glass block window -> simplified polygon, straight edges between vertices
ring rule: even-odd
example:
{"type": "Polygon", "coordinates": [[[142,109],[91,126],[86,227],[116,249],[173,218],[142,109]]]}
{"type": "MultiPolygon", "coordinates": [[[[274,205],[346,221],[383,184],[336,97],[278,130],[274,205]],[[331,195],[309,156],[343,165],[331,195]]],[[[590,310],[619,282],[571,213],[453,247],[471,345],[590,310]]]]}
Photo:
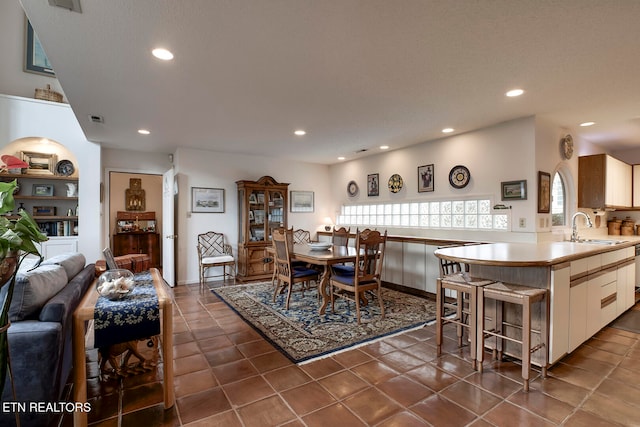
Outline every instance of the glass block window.
{"type": "Polygon", "coordinates": [[[385,227],[448,229],[468,229],[494,231],[509,231],[510,215],[501,211],[494,211],[490,199],[480,198],[482,199],[446,200],[423,202],[408,202],[377,204],[343,205],[337,219],[337,225],[364,227],[370,226],[385,227]]]}

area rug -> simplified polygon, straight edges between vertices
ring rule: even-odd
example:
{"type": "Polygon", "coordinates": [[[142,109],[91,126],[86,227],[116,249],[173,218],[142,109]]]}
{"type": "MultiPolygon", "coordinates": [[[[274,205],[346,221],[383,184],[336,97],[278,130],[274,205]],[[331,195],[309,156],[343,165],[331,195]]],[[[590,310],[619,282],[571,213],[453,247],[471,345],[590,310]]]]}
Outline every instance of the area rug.
{"type": "Polygon", "coordinates": [[[610,327],[623,330],[640,334],[640,310],[631,309],[609,324],[609,328],[610,327]]]}
{"type": "Polygon", "coordinates": [[[374,299],[365,307],[361,307],[361,325],[357,325],[355,303],[348,304],[342,299],[336,299],[335,313],[331,311],[330,303],[324,315],[319,314],[320,301],[316,290],[305,291],[303,296],[301,292],[294,292],[291,297],[289,310],[285,310],[285,295],[280,295],[273,303],[273,285],[269,282],[264,283],[230,286],[212,289],[215,294],[294,363],[299,363],[322,357],[384,337],[420,327],[435,319],[436,310],[434,301],[383,288],[383,299],[385,303],[385,318],[381,319],[379,303],[374,299]]]}

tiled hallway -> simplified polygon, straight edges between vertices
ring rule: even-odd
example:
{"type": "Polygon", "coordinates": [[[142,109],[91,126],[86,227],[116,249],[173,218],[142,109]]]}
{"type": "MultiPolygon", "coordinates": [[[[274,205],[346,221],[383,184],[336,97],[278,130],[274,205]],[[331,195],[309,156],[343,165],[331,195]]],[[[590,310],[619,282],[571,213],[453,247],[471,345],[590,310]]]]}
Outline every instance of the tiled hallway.
{"type": "MultiPolygon", "coordinates": [[[[640,425],[640,335],[608,327],[552,368],[547,379],[540,379],[537,370],[529,394],[521,392],[519,364],[508,362],[486,366],[483,375],[475,372],[451,339],[446,340],[446,354],[437,359],[433,325],[297,367],[268,343],[213,294],[194,285],[174,288],[174,355],[176,406],[164,412],[162,401],[161,373],[154,372],[129,378],[123,384],[90,382],[93,410],[88,419],[95,426],[278,426],[493,426],[590,426],[640,425]]],[[[93,356],[89,372],[97,373],[97,365],[93,356]]],[[[63,425],[71,425],[70,420],[65,418],[63,425]]]]}

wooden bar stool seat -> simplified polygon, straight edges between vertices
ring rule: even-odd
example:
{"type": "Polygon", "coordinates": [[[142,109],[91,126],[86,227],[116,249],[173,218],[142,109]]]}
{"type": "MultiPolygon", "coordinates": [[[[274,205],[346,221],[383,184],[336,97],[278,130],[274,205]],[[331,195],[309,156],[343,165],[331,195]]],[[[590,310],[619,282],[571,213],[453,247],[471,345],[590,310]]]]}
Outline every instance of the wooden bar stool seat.
{"type": "MultiPolygon", "coordinates": [[[[545,326],[540,332],[540,343],[531,348],[531,313],[533,304],[545,300],[547,293],[545,289],[498,282],[479,288],[477,316],[478,322],[478,370],[482,373],[485,337],[496,337],[494,352],[501,360],[505,340],[519,343],[522,347],[521,353],[523,388],[525,392],[529,392],[529,382],[531,362],[531,354],[537,351],[542,350],[542,376],[546,379],[548,360],[548,338],[545,326]],[[503,319],[504,303],[520,305],[522,309],[522,325],[507,324],[503,319]],[[490,330],[485,327],[485,313],[486,303],[488,299],[496,300],[495,328],[490,330]],[[508,335],[505,331],[505,326],[522,330],[521,339],[517,339],[513,334],[508,335]]],[[[546,307],[543,303],[543,309],[546,313],[546,307]]]]}
{"type": "Polygon", "coordinates": [[[440,356],[443,339],[443,326],[449,323],[457,325],[458,346],[463,347],[464,329],[468,329],[470,357],[472,361],[473,368],[476,369],[477,335],[477,309],[478,289],[496,282],[491,280],[473,277],[464,271],[459,273],[449,274],[437,279],[436,302],[436,333],[437,355],[440,356]],[[455,302],[447,302],[446,290],[456,291],[455,302]],[[448,315],[447,311],[455,311],[455,314],[448,315]]]}

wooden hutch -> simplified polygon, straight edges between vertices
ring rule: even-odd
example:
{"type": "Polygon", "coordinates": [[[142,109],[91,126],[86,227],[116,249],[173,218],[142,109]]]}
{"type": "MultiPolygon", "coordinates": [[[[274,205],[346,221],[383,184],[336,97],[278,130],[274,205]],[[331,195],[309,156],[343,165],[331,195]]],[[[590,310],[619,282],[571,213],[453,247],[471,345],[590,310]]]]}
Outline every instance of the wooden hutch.
{"type": "Polygon", "coordinates": [[[156,227],[156,219],[155,212],[130,212],[118,211],[116,217],[116,232],[113,237],[113,252],[114,256],[133,254],[147,254],[150,258],[150,267],[160,267],[161,261],[159,238],[156,227]]]}
{"type": "Polygon", "coordinates": [[[237,281],[245,281],[271,278],[273,270],[273,260],[267,253],[267,248],[272,245],[271,236],[273,230],[282,227],[287,227],[288,183],[279,183],[269,176],[264,176],[256,181],[241,180],[236,182],[238,191],[238,203],[239,227],[237,281]]]}

